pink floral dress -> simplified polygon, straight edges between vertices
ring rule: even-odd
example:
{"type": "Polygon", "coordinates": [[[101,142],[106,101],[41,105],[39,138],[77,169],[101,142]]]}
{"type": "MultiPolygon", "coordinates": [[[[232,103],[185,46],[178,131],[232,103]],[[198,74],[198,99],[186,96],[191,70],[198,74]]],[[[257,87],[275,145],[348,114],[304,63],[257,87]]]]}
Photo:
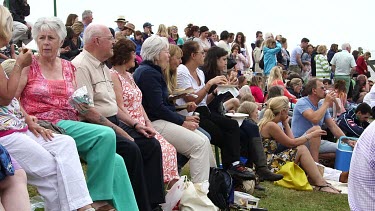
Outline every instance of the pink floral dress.
{"type": "MultiPolygon", "coordinates": [[[[121,75],[115,70],[111,70],[111,73],[115,73],[118,77],[121,83],[123,94],[124,107],[132,118],[137,121],[141,124],[145,125],[145,120],[143,111],[142,100],[142,92],[135,83],[133,78],[130,73],[126,73],[128,78],[131,82],[128,81],[121,75]]],[[[155,137],[160,143],[162,152],[163,166],[164,182],[168,182],[179,177],[178,172],[176,148],[167,141],[157,131],[155,137]]]]}
{"type": "Polygon", "coordinates": [[[73,120],[78,121],[78,114],[68,102],[68,97],[72,95],[75,89],[74,87],[75,79],[74,73],[76,69],[71,62],[61,59],[62,71],[64,79],[60,80],[54,80],[46,79],[43,75],[41,69],[35,56],[34,55],[28,75],[28,81],[21,95],[21,104],[28,114],[35,116],[39,119],[48,121],[54,123],[56,123],[61,120],[73,120]]]}

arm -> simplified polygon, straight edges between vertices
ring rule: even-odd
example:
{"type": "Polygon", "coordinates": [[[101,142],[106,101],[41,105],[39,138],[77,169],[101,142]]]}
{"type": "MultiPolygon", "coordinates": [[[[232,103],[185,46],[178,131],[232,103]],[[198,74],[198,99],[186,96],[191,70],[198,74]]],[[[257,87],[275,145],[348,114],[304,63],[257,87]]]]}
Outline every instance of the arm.
{"type": "Polygon", "coordinates": [[[262,128],[261,133],[263,137],[265,137],[269,135],[269,137],[278,137],[274,139],[279,143],[287,147],[296,147],[303,144],[313,137],[311,134],[308,134],[304,136],[302,136],[298,138],[292,138],[285,134],[285,132],[281,129],[279,125],[278,125],[274,122],[269,122],[262,128]],[[264,131],[269,131],[267,132],[264,131]]]}
{"type": "Polygon", "coordinates": [[[16,57],[15,51],[15,48],[13,44],[11,46],[11,57],[12,59],[16,59],[17,55],[16,57]]]}
{"type": "Polygon", "coordinates": [[[322,105],[317,111],[313,111],[311,108],[307,108],[307,107],[300,111],[304,117],[315,125],[316,125],[325,117],[327,109],[328,109],[334,98],[334,94],[332,92],[328,94],[327,95],[322,105]]]}
{"type": "Polygon", "coordinates": [[[21,52],[16,61],[16,63],[10,76],[8,80],[7,78],[4,71],[3,70],[1,66],[0,68],[0,104],[1,106],[5,106],[9,105],[12,100],[16,95],[16,93],[20,79],[21,75],[22,69],[30,65],[31,63],[31,50],[29,50],[25,53],[21,52]]]}
{"type": "Polygon", "coordinates": [[[116,96],[116,100],[118,108],[119,108],[117,116],[122,121],[128,126],[133,128],[143,135],[148,138],[153,137],[151,136],[156,135],[150,131],[146,126],[142,124],[138,124],[138,122],[133,119],[129,114],[127,110],[124,106],[123,95],[123,91],[121,85],[121,83],[116,73],[111,73],[112,81],[113,81],[114,89],[116,96]]]}
{"type": "Polygon", "coordinates": [[[295,138],[289,124],[289,117],[284,121],[282,122],[282,126],[283,124],[285,134],[290,138],[293,139],[295,138]]]}
{"type": "MultiPolygon", "coordinates": [[[[330,130],[336,138],[340,138],[341,136],[345,136],[345,134],[343,132],[338,126],[332,119],[333,118],[327,118],[325,121],[325,123],[330,130]]],[[[346,139],[346,143],[353,147],[355,146],[356,142],[357,141],[347,140],[346,139]]],[[[345,139],[344,140],[345,142],[345,139]]]]}
{"type": "Polygon", "coordinates": [[[163,88],[161,84],[163,79],[157,72],[152,70],[146,69],[148,70],[144,70],[136,81],[138,86],[142,90],[143,96],[143,104],[145,108],[157,118],[172,122],[181,126],[185,120],[185,117],[177,113],[165,104],[163,97],[163,88]]]}
{"type": "Polygon", "coordinates": [[[277,47],[273,48],[264,47],[263,51],[264,51],[265,54],[266,52],[269,53],[274,54],[278,53],[281,49],[281,44],[277,42],[276,41],[276,46],[277,47]]]}

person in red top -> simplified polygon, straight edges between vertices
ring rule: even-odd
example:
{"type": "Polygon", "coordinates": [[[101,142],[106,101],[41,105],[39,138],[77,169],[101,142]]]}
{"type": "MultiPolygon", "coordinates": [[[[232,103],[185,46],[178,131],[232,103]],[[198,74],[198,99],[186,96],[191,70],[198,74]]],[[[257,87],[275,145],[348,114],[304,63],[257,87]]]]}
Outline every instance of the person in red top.
{"type": "Polygon", "coordinates": [[[371,53],[369,52],[364,53],[363,55],[359,56],[357,60],[356,61],[357,67],[356,65],[356,70],[359,76],[360,75],[362,74],[365,75],[369,77],[369,73],[367,65],[367,60],[371,57],[371,53]]]}
{"type": "Polygon", "coordinates": [[[260,76],[253,76],[251,80],[251,82],[250,86],[251,92],[254,97],[256,102],[259,103],[264,103],[264,94],[262,90],[263,84],[263,78],[260,76]]]}
{"type": "Polygon", "coordinates": [[[287,89],[282,79],[282,68],[278,66],[276,66],[272,68],[270,74],[268,81],[267,87],[269,88],[277,85],[283,87],[284,91],[284,96],[288,97],[289,101],[293,103],[296,103],[297,101],[296,96],[292,95],[287,89]]]}

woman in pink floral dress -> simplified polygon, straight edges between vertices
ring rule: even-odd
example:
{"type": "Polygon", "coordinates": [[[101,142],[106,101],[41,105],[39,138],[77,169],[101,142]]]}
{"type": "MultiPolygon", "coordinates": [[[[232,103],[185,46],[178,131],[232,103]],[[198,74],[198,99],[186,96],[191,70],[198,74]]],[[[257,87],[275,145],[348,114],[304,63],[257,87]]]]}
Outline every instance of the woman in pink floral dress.
{"type": "Polygon", "coordinates": [[[116,94],[116,98],[119,109],[121,109],[133,119],[144,127],[148,127],[155,131],[155,137],[160,143],[162,149],[163,163],[164,182],[167,183],[173,180],[177,180],[179,177],[178,173],[176,149],[157,132],[153,128],[151,122],[146,114],[142,105],[142,92],[135,83],[133,77],[128,71],[131,68],[135,66],[134,59],[135,61],[135,45],[131,40],[121,39],[114,46],[114,55],[111,60],[113,67],[111,71],[112,79],[114,85],[114,89],[116,94]]]}

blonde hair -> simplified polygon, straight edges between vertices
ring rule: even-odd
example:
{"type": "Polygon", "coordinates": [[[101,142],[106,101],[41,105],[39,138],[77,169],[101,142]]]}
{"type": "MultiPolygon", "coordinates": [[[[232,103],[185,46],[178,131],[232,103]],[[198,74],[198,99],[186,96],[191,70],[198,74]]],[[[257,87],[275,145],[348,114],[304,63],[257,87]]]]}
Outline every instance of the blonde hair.
{"type": "Polygon", "coordinates": [[[302,80],[299,78],[294,78],[290,81],[289,85],[290,83],[290,87],[292,87],[292,88],[297,85],[302,84],[302,80]]]}
{"type": "MultiPolygon", "coordinates": [[[[248,114],[250,117],[252,113],[256,110],[258,110],[258,105],[256,103],[252,102],[250,102],[246,101],[246,102],[241,103],[238,109],[237,110],[238,113],[241,113],[248,114]]],[[[258,120],[253,120],[256,121],[258,120]]]]}
{"type": "Polygon", "coordinates": [[[12,36],[13,20],[11,14],[7,8],[1,5],[0,6],[0,39],[7,40],[5,41],[9,42],[12,36]]]}
{"type": "Polygon", "coordinates": [[[324,45],[319,45],[317,49],[317,53],[322,54],[323,54],[327,51],[327,47],[324,45]]]}
{"type": "Polygon", "coordinates": [[[255,99],[253,95],[251,94],[253,93],[245,93],[240,99],[240,103],[242,103],[246,101],[251,102],[255,102],[255,99]]]}
{"type": "MultiPolygon", "coordinates": [[[[167,84],[168,92],[171,93],[176,89],[177,85],[177,77],[176,70],[171,70],[169,66],[169,64],[167,68],[164,72],[163,70],[163,74],[167,84]]],[[[176,56],[178,57],[182,57],[183,53],[181,49],[181,48],[176,45],[169,45],[169,49],[170,57],[176,56]]]]}
{"type": "Polygon", "coordinates": [[[84,26],[82,22],[78,21],[79,22],[75,22],[71,27],[73,30],[75,34],[79,34],[84,31],[84,26]]]}
{"type": "Polygon", "coordinates": [[[163,24],[160,24],[158,28],[158,30],[156,34],[160,36],[161,37],[168,37],[169,35],[167,27],[163,24]]]}
{"type": "Polygon", "coordinates": [[[277,80],[282,80],[282,68],[279,66],[275,66],[271,69],[270,74],[268,80],[268,85],[267,83],[268,88],[270,88],[272,83],[277,80]]]}
{"type": "Polygon", "coordinates": [[[269,122],[273,121],[273,120],[277,114],[278,115],[282,110],[289,109],[288,102],[289,104],[289,101],[287,97],[283,96],[278,96],[280,97],[275,97],[269,100],[267,104],[267,107],[264,113],[263,117],[258,124],[260,130],[261,130],[263,126],[269,122]]]}
{"type": "Polygon", "coordinates": [[[269,48],[275,48],[276,44],[276,40],[272,38],[269,38],[264,41],[264,46],[268,47],[269,48]]]}

